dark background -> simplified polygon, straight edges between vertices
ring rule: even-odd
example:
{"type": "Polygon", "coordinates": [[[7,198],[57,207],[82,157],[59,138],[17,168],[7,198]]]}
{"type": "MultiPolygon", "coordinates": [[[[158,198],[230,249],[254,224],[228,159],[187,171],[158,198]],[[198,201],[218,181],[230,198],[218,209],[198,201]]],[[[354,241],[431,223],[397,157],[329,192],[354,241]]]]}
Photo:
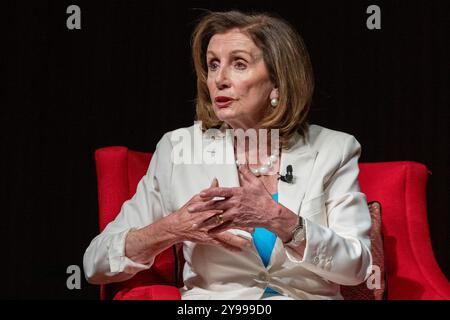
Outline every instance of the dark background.
{"type": "Polygon", "coordinates": [[[196,20],[203,12],[194,8],[255,10],[275,12],[292,23],[303,36],[311,55],[316,77],[316,92],[309,122],[353,134],[363,146],[361,162],[411,160],[423,163],[432,171],[428,185],[428,208],[432,242],[438,262],[448,278],[450,273],[449,246],[449,213],[447,202],[449,191],[449,100],[450,76],[449,63],[450,15],[445,1],[258,1],[69,1],[1,2],[2,38],[1,58],[3,79],[0,114],[1,164],[1,260],[2,288],[0,298],[82,299],[98,297],[98,288],[83,281],[81,290],[68,290],[66,286],[66,268],[70,265],[82,265],[82,256],[90,241],[98,233],[95,165],[93,157],[96,148],[121,144],[135,150],[152,151],[162,134],[179,127],[192,125],[194,117],[195,78],[190,57],[189,39],[196,20]],[[366,28],[366,9],[371,3],[381,6],[382,29],[371,31],[366,28]],[[68,30],[66,9],[71,3],[81,6],[82,30],[68,30]]]}

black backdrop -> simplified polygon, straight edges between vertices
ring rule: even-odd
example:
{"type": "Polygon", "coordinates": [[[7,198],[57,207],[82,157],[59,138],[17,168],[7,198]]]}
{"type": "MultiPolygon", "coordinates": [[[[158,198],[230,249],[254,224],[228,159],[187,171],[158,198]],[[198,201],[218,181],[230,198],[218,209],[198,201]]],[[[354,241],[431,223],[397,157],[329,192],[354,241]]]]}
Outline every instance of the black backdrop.
{"type": "Polygon", "coordinates": [[[1,263],[2,287],[0,298],[53,298],[74,299],[98,297],[98,288],[83,281],[81,290],[68,290],[66,286],[66,268],[70,265],[82,265],[82,254],[98,230],[96,182],[93,154],[96,148],[113,145],[124,145],[136,150],[152,151],[164,132],[193,123],[195,79],[190,58],[189,37],[202,8],[217,10],[237,8],[276,12],[296,26],[308,46],[315,71],[317,88],[310,117],[311,123],[354,134],[363,146],[361,162],[412,160],[426,164],[432,172],[428,186],[428,208],[432,242],[438,262],[448,277],[450,270],[449,253],[449,212],[446,201],[449,189],[449,93],[450,81],[449,62],[450,16],[444,1],[258,1],[86,1],[14,1],[1,3],[2,43],[1,147],[1,263]],[[372,3],[381,7],[382,29],[371,31],[366,28],[366,9],[372,3]],[[72,3],[81,7],[81,30],[68,30],[66,9],[72,3]]]}

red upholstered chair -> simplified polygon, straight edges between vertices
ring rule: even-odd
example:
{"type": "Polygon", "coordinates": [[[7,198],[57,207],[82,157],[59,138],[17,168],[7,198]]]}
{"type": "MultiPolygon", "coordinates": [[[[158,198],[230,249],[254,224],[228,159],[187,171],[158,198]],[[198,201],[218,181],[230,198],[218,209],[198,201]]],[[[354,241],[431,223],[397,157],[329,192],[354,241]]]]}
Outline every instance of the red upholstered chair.
{"type": "MultiPolygon", "coordinates": [[[[382,226],[384,237],[384,253],[387,278],[387,299],[450,299],[450,284],[442,273],[434,257],[429,236],[426,206],[426,189],[428,170],[423,164],[407,161],[398,162],[361,163],[359,179],[362,192],[366,194],[368,202],[377,201],[382,205],[382,226]]],[[[126,147],[108,147],[99,149],[95,152],[98,186],[100,231],[113,219],[120,210],[122,203],[134,195],[138,181],[145,174],[152,154],[128,150],[126,147]]],[[[180,248],[173,247],[161,253],[150,270],[139,273],[128,281],[102,286],[101,299],[180,299],[179,288],[181,284],[181,263],[175,256],[181,257],[180,248]]]]}
{"type": "MultiPolygon", "coordinates": [[[[120,211],[122,204],[134,195],[139,181],[146,172],[151,159],[151,154],[131,151],[124,147],[109,147],[98,149],[95,154],[97,176],[99,209],[99,225],[101,232],[109,222],[113,220],[120,211]]],[[[180,269],[175,267],[175,253],[181,257],[181,252],[174,252],[180,249],[173,247],[161,253],[155,260],[154,264],[150,270],[140,272],[128,281],[101,286],[101,299],[152,299],[156,300],[175,299],[180,299],[180,294],[178,288],[180,276],[180,269]]]]}

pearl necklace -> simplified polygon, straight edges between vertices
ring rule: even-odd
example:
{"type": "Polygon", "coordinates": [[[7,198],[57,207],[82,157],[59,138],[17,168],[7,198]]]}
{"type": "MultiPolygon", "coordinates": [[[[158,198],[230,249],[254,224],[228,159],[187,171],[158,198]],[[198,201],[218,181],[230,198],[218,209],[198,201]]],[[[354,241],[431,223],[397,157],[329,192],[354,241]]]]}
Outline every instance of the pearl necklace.
{"type": "MultiPolygon", "coordinates": [[[[273,175],[277,173],[269,174],[269,173],[271,169],[272,169],[274,164],[278,161],[279,157],[276,155],[271,155],[267,161],[266,162],[266,163],[258,167],[254,168],[250,168],[251,172],[256,176],[265,175],[273,175]]],[[[236,160],[236,161],[237,166],[241,165],[240,164],[238,160],[236,160]]]]}

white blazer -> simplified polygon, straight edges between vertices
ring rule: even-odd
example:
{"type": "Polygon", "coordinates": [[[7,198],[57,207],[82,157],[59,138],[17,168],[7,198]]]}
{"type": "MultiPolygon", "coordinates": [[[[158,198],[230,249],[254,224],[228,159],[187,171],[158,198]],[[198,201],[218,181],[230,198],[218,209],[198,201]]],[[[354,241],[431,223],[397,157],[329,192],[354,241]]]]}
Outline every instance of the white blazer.
{"type": "MultiPolygon", "coordinates": [[[[288,164],[293,166],[294,184],[278,181],[278,199],[281,204],[305,218],[306,232],[306,248],[302,257],[285,245],[277,238],[269,264],[265,267],[255,247],[237,253],[215,246],[185,242],[183,248],[186,262],[183,274],[185,287],[181,289],[182,299],[261,299],[267,286],[292,299],[342,299],[339,285],[356,285],[368,278],[372,261],[369,234],[371,222],[365,195],[360,190],[357,178],[359,173],[358,162],[361,150],[360,143],[351,135],[310,124],[307,138],[303,138],[298,134],[294,135],[291,149],[281,151],[280,168],[282,173],[288,164]]],[[[143,227],[179,209],[193,196],[209,186],[213,178],[217,177],[220,186],[227,187],[239,186],[238,172],[235,164],[231,136],[224,133],[223,127],[215,139],[200,130],[199,125],[167,132],[159,142],[146,174],[139,182],[135,196],[124,203],[118,216],[91,243],[84,254],[84,269],[87,280],[92,283],[104,284],[128,279],[138,272],[150,268],[152,264],[144,265],[132,261],[124,255],[125,236],[130,229],[143,227]],[[216,150],[225,147],[224,154],[234,161],[228,164],[174,164],[178,146],[177,141],[187,133],[200,135],[204,147],[216,150]]],[[[247,237],[252,235],[240,230],[228,230],[247,237]]],[[[193,158],[201,156],[197,150],[186,156],[193,158]]]]}

